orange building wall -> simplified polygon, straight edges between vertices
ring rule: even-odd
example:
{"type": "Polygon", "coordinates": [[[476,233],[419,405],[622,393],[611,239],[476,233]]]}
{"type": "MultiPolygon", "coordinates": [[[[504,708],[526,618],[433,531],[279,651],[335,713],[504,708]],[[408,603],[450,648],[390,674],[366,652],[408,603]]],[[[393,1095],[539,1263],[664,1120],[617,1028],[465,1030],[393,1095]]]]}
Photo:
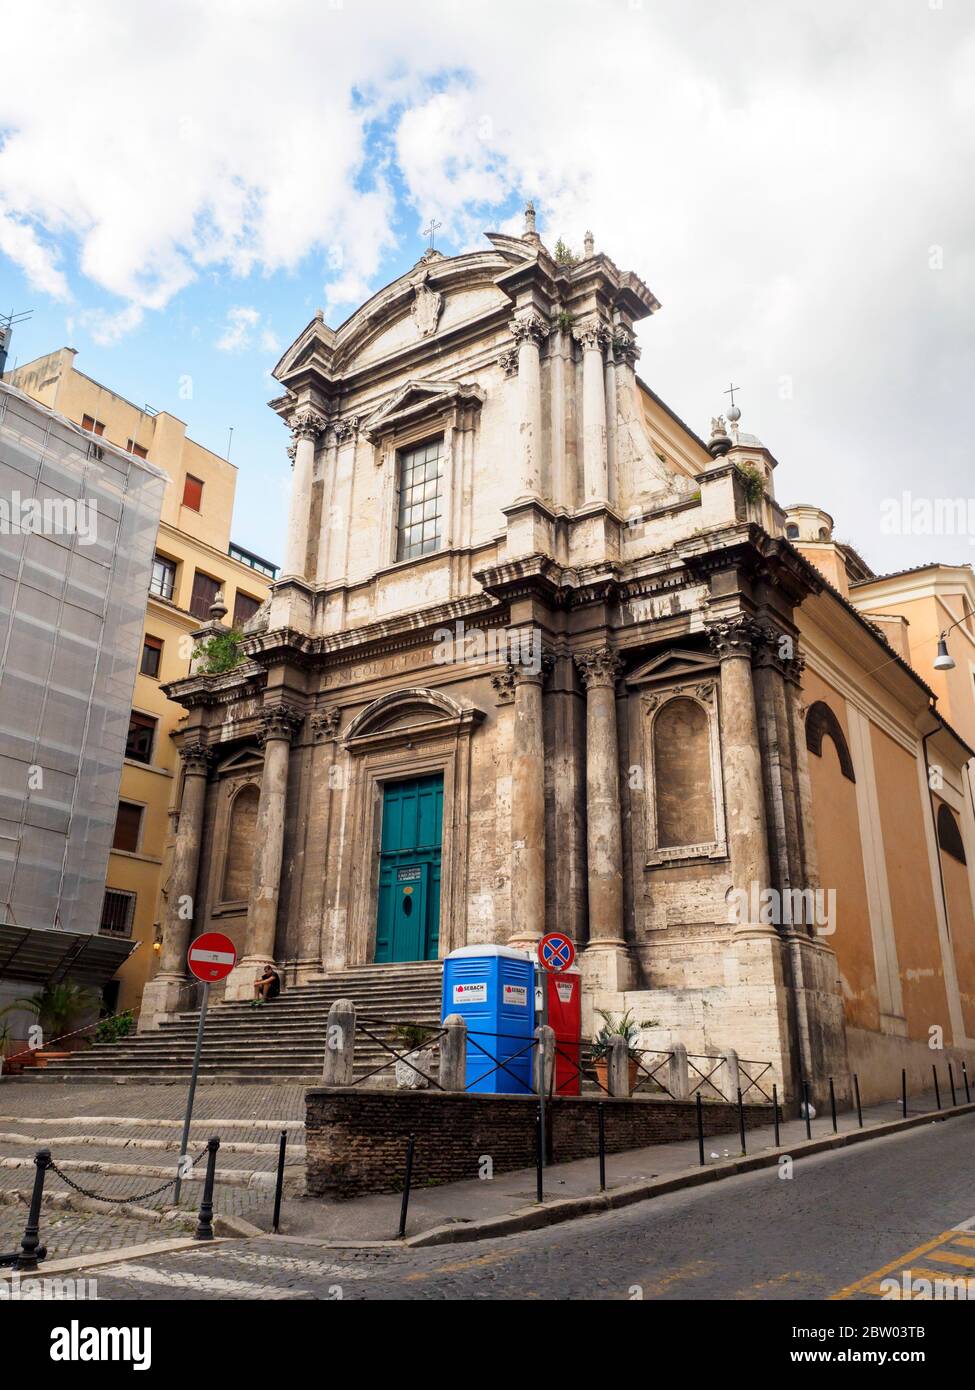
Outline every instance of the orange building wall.
{"type": "Polygon", "coordinates": [[[966,1036],[975,1038],[975,930],[970,885],[967,866],[942,850],[940,854],[948,907],[949,932],[954,958],[966,1036]]]}
{"type": "MultiPolygon", "coordinates": [[[[880,1025],[875,964],[864,873],[855,784],[843,776],[833,741],[824,737],[822,756],[808,755],[820,883],[824,890],[836,890],[836,930],[827,942],[837,954],[847,1020],[850,1025],[876,1031],[880,1025]]],[[[844,699],[808,668],[803,680],[803,693],[806,704],[822,699],[833,710],[850,744],[844,699]]]]}
{"type": "Polygon", "coordinates": [[[926,799],[921,798],[916,761],[879,728],[870,726],[897,957],[909,1038],[925,1041],[932,1025],[943,1027],[946,1039],[952,1037],[939,943],[934,890],[928,856],[924,817],[930,814],[926,799]]]}

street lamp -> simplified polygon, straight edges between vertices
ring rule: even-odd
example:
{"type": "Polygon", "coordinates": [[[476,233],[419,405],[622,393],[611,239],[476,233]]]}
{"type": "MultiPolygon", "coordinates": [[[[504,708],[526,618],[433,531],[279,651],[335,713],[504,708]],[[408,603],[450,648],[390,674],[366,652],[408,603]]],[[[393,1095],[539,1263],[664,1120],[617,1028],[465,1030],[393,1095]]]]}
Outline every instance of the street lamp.
{"type": "Polygon", "coordinates": [[[946,637],[946,633],[942,632],[939,637],[937,654],[933,664],[935,670],[949,670],[954,669],[956,664],[947,649],[946,637]]]}

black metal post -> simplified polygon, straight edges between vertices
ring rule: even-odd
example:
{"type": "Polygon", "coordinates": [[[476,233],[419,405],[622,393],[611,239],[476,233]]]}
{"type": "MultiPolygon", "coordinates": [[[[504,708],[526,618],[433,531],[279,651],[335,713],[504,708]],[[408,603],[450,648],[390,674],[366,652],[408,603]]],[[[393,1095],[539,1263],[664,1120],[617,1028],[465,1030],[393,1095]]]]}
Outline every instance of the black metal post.
{"type": "Polygon", "coordinates": [[[838,1128],[837,1123],[836,1099],[835,1094],[834,1079],[830,1075],[829,1080],[829,1086],[831,1110],[832,1126],[833,1132],[836,1133],[838,1128]]]}
{"type": "Polygon", "coordinates": [[[859,1128],[863,1128],[863,1117],[861,1099],[858,1076],[855,1072],[853,1075],[854,1087],[859,1128]]]}
{"type": "Polygon", "coordinates": [[[599,1175],[600,1191],[604,1191],[606,1186],[606,1170],[605,1161],[606,1157],[605,1144],[605,1117],[603,1101],[597,1102],[598,1124],[599,1175]]]}
{"type": "Polygon", "coordinates": [[[907,1119],[907,1094],[906,1069],[902,1069],[902,1117],[907,1119]]]}
{"type": "Polygon", "coordinates": [[[701,1166],[705,1166],[704,1134],[702,1100],[700,1090],[696,1091],[696,1106],[697,1128],[699,1155],[699,1161],[701,1166]]]}
{"type": "Polygon", "coordinates": [[[811,1138],[811,1121],[808,1083],[804,1078],[802,1082],[803,1099],[805,1114],[805,1123],[807,1139],[811,1138]]]}
{"type": "Polygon", "coordinates": [[[739,1124],[741,1151],[742,1156],[746,1155],[745,1119],[744,1117],[742,1093],[740,1088],[737,1089],[737,1101],[739,1124]]]}
{"type": "Polygon", "coordinates": [[[51,1155],[49,1149],[40,1149],[35,1156],[35,1176],[27,1223],[21,1243],[21,1250],[13,1266],[14,1270],[32,1272],[37,1270],[38,1262],[46,1257],[46,1248],[40,1245],[39,1232],[44,1183],[46,1172],[51,1163],[51,1155]]]}
{"type": "Polygon", "coordinates": [[[207,1142],[207,1166],[203,1194],[198,1214],[198,1224],[193,1238],[202,1241],[209,1241],[214,1239],[212,1224],[213,1210],[213,1194],[217,1153],[220,1146],[220,1139],[214,1135],[207,1142]]]}
{"type": "Polygon", "coordinates": [[[272,1233],[279,1234],[280,1213],[283,1189],[284,1173],[287,1142],[287,1129],[282,1129],[280,1135],[278,1160],[274,1201],[272,1223],[272,1233]]]}
{"type": "Polygon", "coordinates": [[[544,1199],[543,1170],[543,1138],[541,1108],[536,1113],[535,1133],[536,1145],[536,1199],[540,1204],[544,1199]]]}
{"type": "Polygon", "coordinates": [[[932,1071],[933,1075],[936,1101],[936,1109],[940,1111],[942,1107],[941,1104],[940,1089],[937,1071],[936,1064],[932,1064],[932,1071]]]}
{"type": "Polygon", "coordinates": [[[957,1104],[956,1091],[952,1064],[950,1060],[948,1062],[948,1073],[953,1109],[957,1104]]]}
{"type": "Polygon", "coordinates": [[[773,1112],[774,1134],[774,1145],[776,1148],[780,1147],[780,1130],[779,1111],[777,1093],[777,1085],[773,1082],[773,1112]]]}
{"type": "Polygon", "coordinates": [[[404,1184],[398,1233],[399,1240],[405,1238],[411,1188],[415,1143],[415,1135],[411,1134],[408,1139],[404,1184]]]}
{"type": "Polygon", "coordinates": [[[966,1063],[963,1060],[962,1064],[962,1068],[966,1097],[966,1103],[971,1103],[971,1097],[966,1063]]]}

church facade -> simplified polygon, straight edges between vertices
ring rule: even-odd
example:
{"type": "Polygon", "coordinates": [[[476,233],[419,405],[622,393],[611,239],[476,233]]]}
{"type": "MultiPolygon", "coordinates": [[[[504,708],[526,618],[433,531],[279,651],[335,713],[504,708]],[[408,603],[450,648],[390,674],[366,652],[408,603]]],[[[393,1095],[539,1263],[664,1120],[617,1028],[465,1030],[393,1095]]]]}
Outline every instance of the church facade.
{"type": "MultiPolygon", "coordinates": [[[[558,262],[537,237],[530,205],[522,237],[488,234],[486,249],[448,258],[433,251],[334,330],[316,316],[278,363],[276,411],[291,431],[293,466],[286,562],[266,604],[245,630],[240,663],[217,675],[199,667],[166,689],[187,711],[176,735],[182,766],[164,894],[160,967],[143,995],[142,1028],[184,1004],[189,937],[216,928],[234,937],[239,959],[225,997],[246,998],[265,963],[274,960],[288,987],[353,966],[434,959],[463,944],[530,944],[555,927],[576,939],[589,1018],[594,1008],[635,1009],[650,1047],[678,1038],[694,1053],[730,1048],[771,1067],[790,1097],[806,1077],[819,1095],[831,1074],[842,1094],[862,1052],[881,1091],[906,1055],[921,1068],[931,1026],[945,1028],[944,1047],[975,1051],[975,963],[969,870],[953,875],[953,925],[938,905],[939,844],[928,828],[922,759],[938,758],[964,843],[973,843],[965,743],[939,718],[931,691],[814,561],[774,495],[775,458],[729,414],[704,442],[639,379],[634,327],[661,307],[645,283],[593,247],[558,262]],[[875,722],[908,761],[912,817],[887,845],[876,811],[885,757],[870,741],[875,722]],[[879,869],[887,854],[906,855],[931,891],[902,918],[879,869]],[[851,729],[847,701],[868,701],[851,729]],[[927,985],[919,996],[906,983],[921,971],[927,985]],[[864,847],[854,874],[850,844],[864,847]]],[[[200,637],[226,630],[219,605],[200,637]]]]}

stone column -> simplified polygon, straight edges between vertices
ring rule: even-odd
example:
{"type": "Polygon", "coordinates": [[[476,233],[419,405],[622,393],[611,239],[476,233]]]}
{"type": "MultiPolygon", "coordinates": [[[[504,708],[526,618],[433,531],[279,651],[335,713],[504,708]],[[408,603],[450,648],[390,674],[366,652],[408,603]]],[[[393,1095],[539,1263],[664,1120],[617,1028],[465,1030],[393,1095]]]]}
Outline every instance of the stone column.
{"type": "Polygon", "coordinates": [[[603,959],[587,961],[587,975],[599,964],[599,979],[604,989],[623,990],[628,987],[629,959],[623,924],[623,860],[617,724],[615,686],[623,661],[607,647],[579,653],[574,657],[586,689],[586,799],[589,935],[585,956],[598,952],[603,959]]]}
{"type": "Polygon", "coordinates": [[[609,335],[607,327],[600,319],[592,318],[575,327],[572,335],[581,343],[583,354],[583,505],[608,502],[608,469],[604,351],[609,335]]]}
{"type": "Polygon", "coordinates": [[[520,417],[519,421],[520,455],[516,499],[524,497],[540,497],[543,491],[542,416],[540,345],[548,333],[548,325],[539,313],[532,309],[520,313],[508,326],[518,345],[518,380],[520,399],[520,417]]]}
{"type": "Polygon", "coordinates": [[[207,777],[213,752],[202,741],[182,744],[178,749],[184,771],[182,795],[165,901],[160,969],[144,990],[140,1023],[142,1029],[157,1026],[157,1015],[174,1012],[184,1005],[183,993],[187,983],[186,955],[196,915],[196,894],[206,797],[207,777]]]}
{"type": "Polygon", "coordinates": [[[755,622],[744,614],[713,622],[708,629],[709,640],[720,659],[720,720],[725,807],[733,887],[752,898],[769,883],[769,863],[761,757],[751,659],[756,630],[755,622]],[[750,893],[752,883],[759,885],[754,895],[750,893]]]}
{"type": "Polygon", "coordinates": [[[308,545],[312,487],[316,442],[326,423],[323,417],[311,410],[306,409],[296,413],[290,421],[293,440],[294,459],[285,556],[282,577],[293,575],[306,580],[307,549],[308,545]]]}
{"type": "Polygon", "coordinates": [[[261,737],[265,752],[258,811],[254,869],[248,914],[246,951],[228,978],[225,997],[229,999],[251,998],[253,982],[274,959],[281,871],[283,856],[286,802],[291,743],[302,717],[288,705],[264,709],[262,716],[263,726],[261,737]]]}
{"type": "Polygon", "coordinates": [[[336,755],[336,739],[341,713],[337,706],[312,714],[309,721],[313,742],[309,757],[310,767],[309,785],[313,790],[312,803],[303,810],[304,844],[301,869],[301,893],[298,939],[297,983],[303,983],[323,971],[323,936],[327,863],[332,797],[330,770],[336,755]]]}
{"type": "Polygon", "coordinates": [[[820,886],[807,747],[805,735],[805,711],[802,701],[801,681],[806,659],[797,653],[789,668],[786,678],[788,707],[796,771],[796,789],[802,845],[803,874],[805,885],[814,890],[820,886]]]}
{"type": "Polygon", "coordinates": [[[511,669],[515,688],[511,783],[511,927],[509,945],[530,947],[545,933],[545,815],[543,711],[543,687],[547,664],[544,660],[514,665],[511,669]]]}

